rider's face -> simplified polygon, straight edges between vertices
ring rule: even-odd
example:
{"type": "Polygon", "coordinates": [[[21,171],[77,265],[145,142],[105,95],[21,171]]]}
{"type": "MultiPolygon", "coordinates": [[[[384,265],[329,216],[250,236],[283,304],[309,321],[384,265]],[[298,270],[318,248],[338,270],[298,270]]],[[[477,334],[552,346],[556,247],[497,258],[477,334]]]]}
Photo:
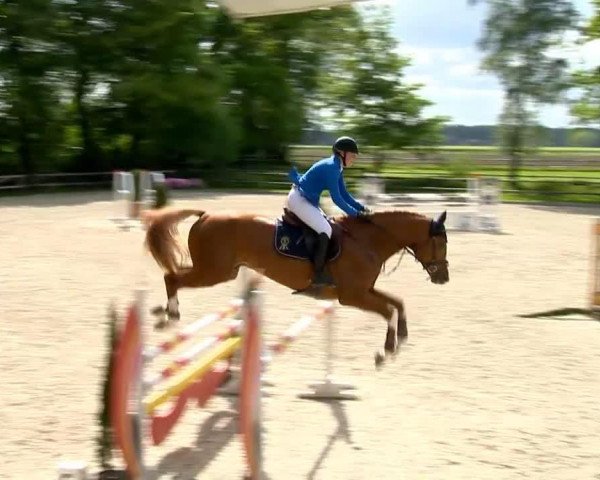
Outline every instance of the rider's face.
{"type": "Polygon", "coordinates": [[[358,155],[356,153],[350,152],[345,152],[345,162],[347,167],[350,167],[355,161],[358,155]]]}

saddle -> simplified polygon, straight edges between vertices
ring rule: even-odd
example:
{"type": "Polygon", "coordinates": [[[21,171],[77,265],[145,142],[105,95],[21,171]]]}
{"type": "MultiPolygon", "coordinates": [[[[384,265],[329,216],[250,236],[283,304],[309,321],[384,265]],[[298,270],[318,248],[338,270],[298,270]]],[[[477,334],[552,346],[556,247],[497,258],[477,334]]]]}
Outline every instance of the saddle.
{"type": "MultiPolygon", "coordinates": [[[[282,218],[277,220],[275,234],[275,248],[280,254],[299,259],[312,260],[316,246],[318,234],[292,212],[284,208],[282,218]]],[[[341,238],[343,230],[340,225],[330,221],[332,228],[332,235],[327,254],[327,261],[330,261],[338,257],[341,251],[341,238]]]]}

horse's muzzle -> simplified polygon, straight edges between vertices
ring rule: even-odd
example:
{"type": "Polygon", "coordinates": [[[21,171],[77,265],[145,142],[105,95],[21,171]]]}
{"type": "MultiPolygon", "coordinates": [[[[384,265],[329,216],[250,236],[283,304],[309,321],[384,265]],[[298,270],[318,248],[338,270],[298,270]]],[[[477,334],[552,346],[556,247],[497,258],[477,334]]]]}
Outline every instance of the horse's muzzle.
{"type": "Polygon", "coordinates": [[[449,280],[448,262],[435,262],[427,265],[426,269],[433,284],[446,284],[449,280]]]}
{"type": "Polygon", "coordinates": [[[449,280],[449,275],[448,271],[446,271],[438,275],[434,276],[431,277],[432,283],[441,285],[447,283],[449,280]]]}

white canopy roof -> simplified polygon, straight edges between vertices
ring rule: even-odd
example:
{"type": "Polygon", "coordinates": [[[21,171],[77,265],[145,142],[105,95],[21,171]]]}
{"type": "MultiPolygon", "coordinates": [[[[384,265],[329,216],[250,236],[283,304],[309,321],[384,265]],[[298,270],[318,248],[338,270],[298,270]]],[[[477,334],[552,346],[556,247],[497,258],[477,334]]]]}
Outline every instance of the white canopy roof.
{"type": "Polygon", "coordinates": [[[220,0],[218,1],[229,10],[232,16],[239,17],[254,17],[307,11],[325,7],[329,7],[352,3],[352,0],[220,0]]]}

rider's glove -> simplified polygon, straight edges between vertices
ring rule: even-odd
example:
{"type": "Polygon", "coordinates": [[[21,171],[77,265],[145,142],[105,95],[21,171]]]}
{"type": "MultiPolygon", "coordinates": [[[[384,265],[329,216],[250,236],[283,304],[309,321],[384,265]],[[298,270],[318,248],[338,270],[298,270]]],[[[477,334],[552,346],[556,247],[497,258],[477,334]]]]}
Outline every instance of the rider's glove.
{"type": "Polygon", "coordinates": [[[363,209],[363,210],[358,212],[357,217],[358,218],[363,220],[367,220],[368,219],[371,212],[367,209],[363,209]]]}

